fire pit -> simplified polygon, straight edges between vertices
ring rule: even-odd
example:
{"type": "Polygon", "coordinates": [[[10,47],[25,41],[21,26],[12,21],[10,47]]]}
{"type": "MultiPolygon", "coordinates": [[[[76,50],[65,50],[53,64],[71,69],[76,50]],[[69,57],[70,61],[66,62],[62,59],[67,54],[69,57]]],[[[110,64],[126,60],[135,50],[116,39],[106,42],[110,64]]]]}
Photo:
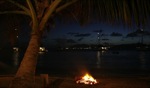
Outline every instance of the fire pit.
{"type": "Polygon", "coordinates": [[[77,80],[76,81],[77,85],[78,83],[91,85],[96,84],[98,83],[96,79],[94,79],[91,75],[87,74],[86,74],[82,77],[81,77],[77,80]]]}

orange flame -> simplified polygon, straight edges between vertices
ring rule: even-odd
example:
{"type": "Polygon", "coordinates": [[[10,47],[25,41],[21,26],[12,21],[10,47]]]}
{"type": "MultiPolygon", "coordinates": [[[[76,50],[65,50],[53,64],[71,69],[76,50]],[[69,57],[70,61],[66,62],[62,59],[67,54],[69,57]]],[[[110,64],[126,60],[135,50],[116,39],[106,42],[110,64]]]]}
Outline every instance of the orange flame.
{"type": "Polygon", "coordinates": [[[92,86],[92,84],[96,84],[99,83],[95,80],[97,79],[94,79],[91,75],[87,74],[85,74],[81,79],[76,81],[76,83],[91,84],[92,86]]]}

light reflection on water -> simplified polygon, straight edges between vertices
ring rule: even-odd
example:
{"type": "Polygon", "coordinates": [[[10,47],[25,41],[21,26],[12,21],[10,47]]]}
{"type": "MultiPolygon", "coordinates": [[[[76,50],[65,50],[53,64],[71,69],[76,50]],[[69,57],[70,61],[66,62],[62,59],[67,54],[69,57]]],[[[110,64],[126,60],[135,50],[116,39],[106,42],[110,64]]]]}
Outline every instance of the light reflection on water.
{"type": "Polygon", "coordinates": [[[97,68],[98,68],[102,67],[100,65],[100,63],[101,59],[100,61],[101,57],[100,58],[101,54],[99,50],[97,53],[97,68]]]}
{"type": "Polygon", "coordinates": [[[100,69],[101,67],[101,56],[107,51],[97,51],[97,60],[96,65],[97,63],[97,68],[100,69]]]}
{"type": "Polygon", "coordinates": [[[100,69],[101,67],[101,62],[102,58],[101,55],[102,57],[105,52],[106,54],[106,51],[97,51],[97,60],[96,65],[97,63],[97,68],[100,69]]]}
{"type": "Polygon", "coordinates": [[[19,59],[20,53],[18,52],[14,52],[13,55],[13,59],[12,57],[13,61],[13,65],[15,66],[18,66],[20,62],[19,63],[19,59]]]}
{"type": "Polygon", "coordinates": [[[62,68],[81,67],[81,66],[84,67],[84,66],[88,68],[106,69],[139,69],[143,70],[148,69],[150,68],[150,62],[149,58],[150,56],[150,52],[146,52],[132,51],[98,51],[86,52],[81,51],[77,52],[50,52],[46,54],[40,54],[39,57],[38,66],[47,67],[47,68],[51,67],[53,68],[58,67],[62,68]]]}
{"type": "Polygon", "coordinates": [[[145,53],[144,52],[140,52],[139,54],[139,58],[140,62],[141,66],[140,64],[141,69],[147,69],[146,66],[146,60],[145,53]]]}
{"type": "MultiPolygon", "coordinates": [[[[74,51],[72,52],[51,52],[39,54],[39,57],[37,67],[41,69],[37,69],[39,70],[43,70],[48,71],[50,70],[54,71],[57,69],[69,69],[74,70],[74,68],[88,68],[105,69],[117,69],[115,68],[124,69],[137,69],[146,70],[150,69],[150,61],[149,56],[150,58],[150,53],[149,51],[145,52],[135,51],[117,51],[117,53],[112,51],[85,51],[87,52],[81,51],[74,51]]],[[[23,53],[18,52],[14,52],[12,55],[12,56],[11,60],[8,61],[9,62],[11,61],[12,64],[12,65],[6,63],[6,64],[15,68],[17,68],[19,65],[22,58],[20,55],[23,53]]],[[[2,63],[4,62],[0,60],[1,64],[2,63]]]]}

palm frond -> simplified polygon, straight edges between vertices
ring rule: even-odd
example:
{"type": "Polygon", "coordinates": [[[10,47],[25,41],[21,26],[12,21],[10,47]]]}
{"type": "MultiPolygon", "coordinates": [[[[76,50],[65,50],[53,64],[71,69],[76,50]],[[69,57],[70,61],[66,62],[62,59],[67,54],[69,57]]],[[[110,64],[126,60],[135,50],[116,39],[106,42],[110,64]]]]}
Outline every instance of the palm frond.
{"type": "Polygon", "coordinates": [[[58,7],[55,12],[57,13],[69,6],[76,2],[77,1],[79,0],[73,0],[71,1],[65,3],[65,4],[58,7]]]}
{"type": "MultiPolygon", "coordinates": [[[[42,0],[34,0],[34,7],[38,7],[37,6],[39,2],[43,3],[48,2],[49,8],[48,6],[43,9],[42,8],[44,7],[41,7],[42,11],[43,12],[41,12],[36,9],[35,12],[38,17],[39,13],[43,14],[42,15],[40,21],[41,21],[40,24],[41,25],[45,24],[50,16],[53,15],[58,16],[58,14],[64,15],[62,16],[64,17],[68,17],[66,16],[71,15],[77,21],[82,25],[83,25],[92,21],[100,22],[104,22],[112,24],[112,25],[121,23],[125,25],[131,26],[136,24],[139,27],[143,26],[147,24],[148,24],[150,16],[150,5],[149,7],[150,1],[148,0],[42,0]],[[66,8],[67,7],[69,8],[66,8]],[[64,14],[61,14],[62,13],[64,14]]],[[[7,0],[25,11],[25,12],[30,13],[29,9],[26,7],[18,3],[14,0],[7,0]]],[[[42,25],[41,27],[43,28],[42,25]]],[[[46,6],[45,4],[44,6],[46,6]]]]}
{"type": "Polygon", "coordinates": [[[45,25],[49,18],[52,14],[54,11],[55,9],[56,11],[56,8],[62,0],[56,0],[50,5],[49,6],[46,11],[39,25],[40,28],[38,28],[42,31],[43,30],[45,25]]]}
{"type": "MultiPolygon", "coordinates": [[[[121,23],[125,25],[131,26],[136,24],[137,26],[139,25],[143,25],[143,26],[148,23],[150,15],[150,6],[149,8],[150,1],[148,0],[79,0],[71,7],[72,9],[72,13],[74,13],[77,19],[79,19],[81,24],[92,20],[95,19],[95,21],[97,20],[99,22],[104,22],[112,24],[121,23]]],[[[68,9],[70,9],[69,7],[68,9]]]]}
{"type": "Polygon", "coordinates": [[[33,7],[33,6],[30,0],[26,0],[27,3],[30,9],[31,17],[33,22],[33,26],[32,27],[34,28],[32,28],[35,33],[36,31],[34,30],[37,30],[38,24],[37,16],[34,8],[33,7]]]}
{"type": "Polygon", "coordinates": [[[9,2],[13,4],[27,12],[29,15],[30,13],[29,9],[22,5],[12,0],[6,0],[9,2]]]}
{"type": "Polygon", "coordinates": [[[28,15],[29,17],[29,14],[24,11],[3,11],[5,12],[0,12],[0,14],[19,14],[28,15]]]}

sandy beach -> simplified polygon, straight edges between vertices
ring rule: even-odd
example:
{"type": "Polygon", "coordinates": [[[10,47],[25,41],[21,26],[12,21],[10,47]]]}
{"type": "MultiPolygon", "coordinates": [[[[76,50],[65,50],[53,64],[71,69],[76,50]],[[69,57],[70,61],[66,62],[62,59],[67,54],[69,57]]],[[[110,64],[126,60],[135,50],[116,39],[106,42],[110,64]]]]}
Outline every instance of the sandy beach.
{"type": "MultiPolygon", "coordinates": [[[[103,76],[95,77],[99,83],[95,85],[90,85],[80,84],[76,84],[76,83],[73,77],[60,77],[50,76],[48,77],[49,81],[48,88],[150,88],[150,76],[123,76],[125,75],[120,76],[116,76],[102,75],[103,76]]],[[[0,88],[7,88],[9,84],[13,77],[14,76],[0,76],[0,88]]],[[[35,79],[35,88],[43,88],[44,83],[43,83],[41,76],[36,76],[35,79]]]]}

